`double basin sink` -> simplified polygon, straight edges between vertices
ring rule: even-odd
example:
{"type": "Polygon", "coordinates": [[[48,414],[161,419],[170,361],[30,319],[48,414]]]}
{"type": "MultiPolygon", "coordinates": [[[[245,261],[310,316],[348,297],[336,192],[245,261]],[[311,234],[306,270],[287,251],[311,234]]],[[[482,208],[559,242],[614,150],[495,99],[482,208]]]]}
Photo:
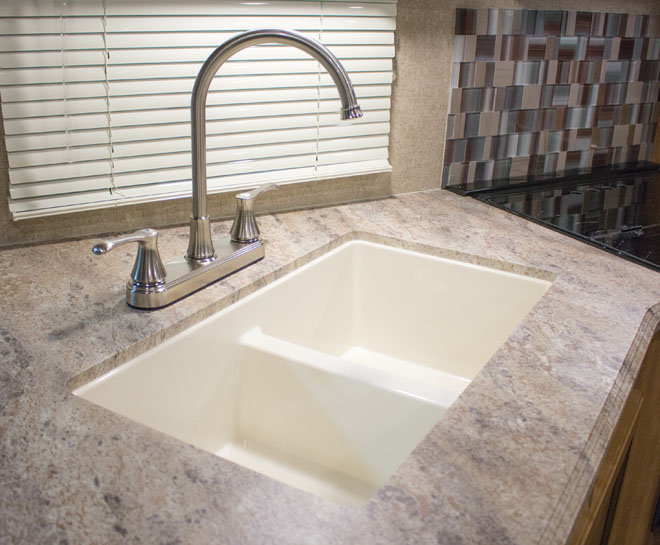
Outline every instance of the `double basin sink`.
{"type": "Polygon", "coordinates": [[[548,288],[549,281],[362,241],[353,241],[337,248],[73,392],[79,396],[143,424],[253,470],[335,502],[353,505],[369,500],[437,422],[548,288]]]}

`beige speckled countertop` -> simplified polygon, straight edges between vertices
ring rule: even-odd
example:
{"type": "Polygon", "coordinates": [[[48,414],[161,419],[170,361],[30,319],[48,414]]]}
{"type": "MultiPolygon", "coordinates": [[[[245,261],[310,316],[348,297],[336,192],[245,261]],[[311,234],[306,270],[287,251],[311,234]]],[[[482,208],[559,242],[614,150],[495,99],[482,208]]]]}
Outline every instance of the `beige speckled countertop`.
{"type": "MultiPolygon", "coordinates": [[[[0,543],[326,544],[564,544],[653,332],[660,318],[660,274],[485,205],[441,190],[358,204],[264,216],[259,221],[267,246],[267,259],[166,309],[150,313],[132,310],[124,302],[123,284],[131,268],[134,248],[122,248],[100,259],[90,254],[90,239],[0,251],[0,484],[0,543]],[[352,237],[373,240],[555,279],[550,289],[453,406],[369,503],[356,507],[341,506],[304,493],[147,428],[71,395],[70,386],[116,365],[352,237]]],[[[159,243],[165,260],[184,252],[187,242],[186,228],[163,229],[159,243]]],[[[214,233],[227,233],[228,222],[214,223],[214,233]]]]}

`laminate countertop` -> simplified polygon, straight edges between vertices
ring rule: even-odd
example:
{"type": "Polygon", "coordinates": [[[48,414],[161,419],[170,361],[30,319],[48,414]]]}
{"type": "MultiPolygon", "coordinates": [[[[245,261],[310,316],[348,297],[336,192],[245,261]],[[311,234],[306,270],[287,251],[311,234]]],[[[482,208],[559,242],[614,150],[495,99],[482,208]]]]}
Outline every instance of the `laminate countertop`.
{"type": "MultiPolygon", "coordinates": [[[[6,249],[0,252],[0,543],[299,544],[563,544],[569,536],[654,331],[660,327],[660,274],[479,202],[443,191],[432,191],[349,205],[266,215],[258,218],[268,253],[262,261],[167,308],[151,312],[133,310],[124,303],[124,285],[132,266],[135,248],[121,248],[101,258],[91,255],[92,239],[6,249]],[[346,241],[355,239],[374,241],[553,280],[550,288],[451,408],[369,502],[360,506],[340,506],[280,483],[129,420],[72,395],[71,389],[118,365],[346,241]]],[[[159,241],[164,260],[183,254],[187,245],[187,227],[162,229],[159,241]]],[[[214,234],[226,235],[230,222],[213,223],[214,234]]]]}

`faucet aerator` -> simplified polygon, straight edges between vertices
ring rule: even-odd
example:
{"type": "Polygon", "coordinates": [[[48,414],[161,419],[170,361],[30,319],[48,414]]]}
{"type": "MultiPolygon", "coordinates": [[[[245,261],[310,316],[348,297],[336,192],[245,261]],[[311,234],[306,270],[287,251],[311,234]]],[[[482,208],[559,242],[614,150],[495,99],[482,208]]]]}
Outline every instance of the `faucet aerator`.
{"type": "Polygon", "coordinates": [[[341,110],[341,120],[352,120],[362,118],[363,116],[362,110],[358,104],[357,104],[349,108],[341,110]]]}

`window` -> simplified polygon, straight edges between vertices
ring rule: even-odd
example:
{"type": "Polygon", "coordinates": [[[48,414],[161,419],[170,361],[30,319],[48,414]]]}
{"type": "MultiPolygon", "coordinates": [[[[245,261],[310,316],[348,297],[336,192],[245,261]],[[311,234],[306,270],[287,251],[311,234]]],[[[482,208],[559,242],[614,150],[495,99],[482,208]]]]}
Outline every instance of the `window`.
{"type": "Polygon", "coordinates": [[[313,59],[297,49],[280,45],[261,45],[245,49],[222,66],[211,87],[207,101],[208,188],[210,193],[249,187],[266,181],[293,182],[390,170],[387,153],[396,7],[395,0],[346,2],[319,0],[244,2],[233,0],[197,0],[193,2],[142,0],[10,0],[0,5],[0,87],[10,170],[10,210],[16,219],[185,196],[191,194],[190,94],[199,69],[213,49],[237,33],[256,28],[291,28],[323,42],[342,61],[352,80],[365,117],[357,123],[339,123],[339,97],[328,73],[313,59]]]}

